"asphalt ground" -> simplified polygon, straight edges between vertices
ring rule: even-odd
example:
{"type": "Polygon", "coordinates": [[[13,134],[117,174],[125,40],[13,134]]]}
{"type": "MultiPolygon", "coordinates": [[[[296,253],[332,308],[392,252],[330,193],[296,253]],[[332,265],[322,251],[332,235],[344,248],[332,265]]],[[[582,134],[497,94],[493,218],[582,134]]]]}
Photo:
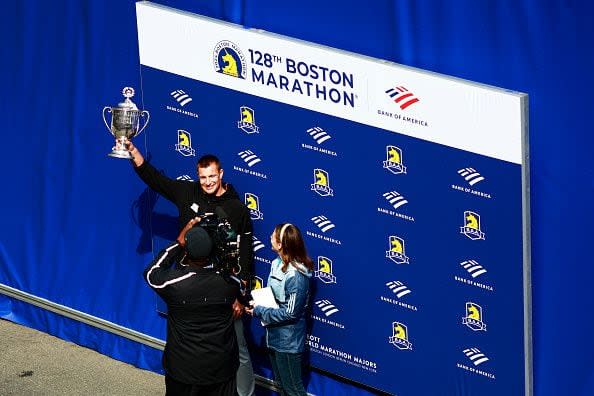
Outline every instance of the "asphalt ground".
{"type": "Polygon", "coordinates": [[[0,395],[161,395],[165,395],[164,376],[137,368],[131,365],[118,361],[87,348],[63,340],[45,333],[4,320],[0,320],[0,395]]]}

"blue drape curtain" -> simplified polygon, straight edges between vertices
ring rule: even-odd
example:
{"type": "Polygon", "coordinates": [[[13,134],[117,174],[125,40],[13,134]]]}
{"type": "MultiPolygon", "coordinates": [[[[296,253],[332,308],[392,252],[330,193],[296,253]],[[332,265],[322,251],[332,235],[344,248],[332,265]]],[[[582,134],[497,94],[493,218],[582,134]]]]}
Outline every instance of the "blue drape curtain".
{"type": "MultiPolygon", "coordinates": [[[[594,4],[577,0],[512,1],[430,0],[389,0],[326,2],[307,0],[295,3],[264,0],[206,1],[172,0],[159,3],[208,16],[436,72],[529,93],[530,125],[534,373],[535,395],[594,395],[593,321],[588,314],[594,306],[592,287],[594,261],[590,256],[594,171],[591,161],[594,71],[594,4]]],[[[126,162],[105,157],[113,142],[101,118],[101,108],[114,104],[123,85],[140,86],[134,1],[69,1],[39,2],[30,0],[0,3],[1,66],[0,127],[3,142],[1,160],[3,184],[0,202],[4,212],[0,232],[0,283],[155,337],[164,338],[164,321],[156,316],[152,292],[142,283],[141,270],[152,257],[149,214],[142,210],[152,198],[126,162]]],[[[160,371],[159,352],[6,297],[0,297],[0,316],[68,339],[145,368],[160,371]]],[[[315,376],[309,388],[319,394],[343,393],[364,394],[363,390],[324,376],[315,376]]]]}

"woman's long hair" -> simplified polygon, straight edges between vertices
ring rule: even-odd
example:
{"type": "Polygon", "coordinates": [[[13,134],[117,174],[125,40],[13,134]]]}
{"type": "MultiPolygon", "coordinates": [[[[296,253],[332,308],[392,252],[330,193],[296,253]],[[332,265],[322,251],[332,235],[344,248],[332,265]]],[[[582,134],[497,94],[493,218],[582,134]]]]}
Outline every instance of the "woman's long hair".
{"type": "Polygon", "coordinates": [[[281,223],[276,226],[274,230],[275,239],[281,243],[281,250],[279,254],[283,262],[282,271],[286,272],[288,264],[294,262],[302,263],[304,265],[311,271],[313,270],[313,263],[310,257],[308,256],[300,230],[294,225],[286,223],[281,223]]]}

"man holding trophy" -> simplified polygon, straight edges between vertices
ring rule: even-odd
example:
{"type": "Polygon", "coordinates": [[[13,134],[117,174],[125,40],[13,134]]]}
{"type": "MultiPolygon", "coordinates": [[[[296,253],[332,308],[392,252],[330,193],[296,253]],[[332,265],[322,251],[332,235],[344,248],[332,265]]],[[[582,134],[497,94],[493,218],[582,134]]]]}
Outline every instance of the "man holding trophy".
{"type": "MultiPolygon", "coordinates": [[[[106,107],[103,112],[104,122],[116,140],[115,146],[109,156],[130,159],[137,174],[149,187],[173,203],[178,209],[179,231],[191,220],[203,213],[224,213],[232,228],[239,237],[239,264],[235,275],[240,278],[248,289],[251,283],[253,267],[252,225],[248,209],[239,198],[238,194],[231,184],[223,182],[223,170],[217,157],[213,155],[206,155],[199,159],[197,166],[198,182],[172,179],[164,175],[144,159],[142,154],[130,139],[138,135],[146,126],[149,118],[148,112],[138,110],[136,106],[129,98],[134,95],[134,89],[126,87],[123,92],[127,100],[116,107],[106,107]],[[112,113],[111,128],[105,119],[105,111],[112,113]],[[139,120],[145,116],[144,126],[140,129],[139,120]]],[[[255,390],[255,381],[251,360],[245,339],[241,317],[245,308],[237,299],[233,305],[234,326],[239,349],[239,367],[237,371],[237,391],[239,396],[252,396],[255,390]]]]}

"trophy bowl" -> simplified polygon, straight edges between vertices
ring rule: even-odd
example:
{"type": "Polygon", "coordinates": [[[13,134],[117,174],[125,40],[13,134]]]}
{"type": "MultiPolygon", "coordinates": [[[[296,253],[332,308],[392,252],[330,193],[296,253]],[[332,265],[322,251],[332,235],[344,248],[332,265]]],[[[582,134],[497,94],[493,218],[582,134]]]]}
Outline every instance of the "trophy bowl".
{"type": "Polygon", "coordinates": [[[130,87],[125,87],[122,92],[125,98],[124,102],[120,103],[115,107],[106,106],[103,110],[103,119],[106,126],[111,134],[116,140],[115,146],[108,155],[116,158],[133,159],[133,157],[126,147],[128,141],[141,133],[147,127],[150,117],[149,112],[145,110],[140,111],[136,105],[129,99],[134,96],[134,89],[130,87]],[[111,123],[107,122],[106,114],[111,114],[111,123]],[[140,127],[142,118],[144,124],[140,127]]]}

